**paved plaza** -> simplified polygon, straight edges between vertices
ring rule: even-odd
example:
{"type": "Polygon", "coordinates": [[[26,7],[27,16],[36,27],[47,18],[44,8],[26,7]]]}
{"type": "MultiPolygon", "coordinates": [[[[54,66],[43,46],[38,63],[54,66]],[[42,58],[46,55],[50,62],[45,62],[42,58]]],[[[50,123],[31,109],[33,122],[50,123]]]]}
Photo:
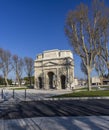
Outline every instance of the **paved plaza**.
{"type": "Polygon", "coordinates": [[[67,93],[69,93],[69,90],[63,90],[59,91],[55,90],[27,90],[26,99],[25,96],[25,90],[16,90],[14,93],[14,99],[13,96],[13,90],[9,90],[5,89],[4,92],[4,99],[2,99],[2,95],[0,95],[0,130],[109,130],[109,99],[85,99],[75,100],[71,99],[63,100],[48,100],[50,96],[67,93]]]}
{"type": "MultiPolygon", "coordinates": [[[[33,101],[38,100],[42,100],[48,97],[55,96],[53,95],[58,95],[68,93],[73,91],[69,90],[52,90],[54,89],[48,90],[40,90],[30,89],[26,89],[26,99],[25,96],[25,90],[14,90],[14,100],[17,101],[23,101],[26,100],[31,101],[35,100],[33,101]]],[[[13,100],[13,90],[5,89],[3,91],[4,100],[9,100],[7,101],[13,100]]],[[[2,99],[2,94],[1,96],[2,90],[3,89],[0,89],[1,93],[0,91],[0,102],[2,99]]]]}

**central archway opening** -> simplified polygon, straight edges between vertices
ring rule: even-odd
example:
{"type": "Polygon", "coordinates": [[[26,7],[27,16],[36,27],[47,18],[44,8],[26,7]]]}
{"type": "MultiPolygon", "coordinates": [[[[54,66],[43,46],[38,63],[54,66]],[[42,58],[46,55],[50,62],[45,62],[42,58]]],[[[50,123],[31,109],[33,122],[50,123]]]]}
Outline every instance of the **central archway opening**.
{"type": "Polygon", "coordinates": [[[48,72],[49,84],[49,88],[52,89],[54,88],[54,82],[53,84],[54,80],[54,73],[52,72],[48,72]]]}
{"type": "Polygon", "coordinates": [[[42,89],[43,88],[42,81],[42,77],[38,77],[39,85],[39,89],[42,89]]]}
{"type": "Polygon", "coordinates": [[[65,86],[66,76],[65,75],[61,75],[61,88],[63,89],[67,88],[65,86]]]}

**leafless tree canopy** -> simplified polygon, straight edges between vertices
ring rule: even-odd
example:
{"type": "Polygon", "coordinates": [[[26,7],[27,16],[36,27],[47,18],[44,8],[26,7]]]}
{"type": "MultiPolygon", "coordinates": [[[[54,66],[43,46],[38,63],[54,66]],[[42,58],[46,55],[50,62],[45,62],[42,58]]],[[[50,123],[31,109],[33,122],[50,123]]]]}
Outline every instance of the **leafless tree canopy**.
{"type": "Polygon", "coordinates": [[[17,55],[13,55],[12,60],[13,58],[13,62],[12,63],[14,71],[16,75],[16,78],[19,84],[19,87],[21,85],[21,81],[23,70],[23,66],[24,64],[22,58],[18,57],[17,55]]]}
{"type": "MultiPolygon", "coordinates": [[[[17,55],[12,55],[10,51],[6,50],[5,50],[2,48],[0,48],[0,72],[2,75],[4,81],[5,79],[5,82],[7,86],[9,85],[8,80],[9,82],[9,74],[10,72],[14,72],[15,76],[16,79],[18,84],[19,84],[20,87],[21,84],[22,74],[24,74],[24,69],[29,78],[30,82],[31,85],[31,77],[33,81],[33,79],[32,75],[33,77],[34,64],[34,60],[32,58],[28,57],[22,58],[17,55]]],[[[10,80],[12,80],[11,78],[10,80]]]]}
{"type": "Polygon", "coordinates": [[[0,49],[0,68],[2,72],[7,86],[8,86],[8,82],[7,78],[8,80],[8,75],[11,70],[12,70],[11,61],[11,56],[12,56],[10,52],[1,48],[0,49]]]}
{"type": "Polygon", "coordinates": [[[29,79],[30,84],[31,86],[31,78],[33,74],[34,64],[34,60],[33,59],[29,57],[25,57],[24,59],[25,69],[27,75],[29,79]]]}
{"type": "Polygon", "coordinates": [[[90,83],[90,74],[94,65],[96,55],[102,54],[101,53],[101,51],[105,44],[107,45],[107,37],[109,26],[109,9],[104,3],[99,1],[100,0],[93,0],[92,7],[88,7],[88,6],[84,4],[80,4],[76,9],[69,12],[67,18],[65,28],[65,32],[72,46],[75,53],[80,56],[85,66],[86,66],[88,78],[88,84],[89,90],[91,90],[90,83]]]}
{"type": "Polygon", "coordinates": [[[103,58],[102,59],[102,55],[101,57],[100,55],[96,57],[95,68],[99,76],[100,77],[104,77],[104,76],[106,73],[107,67],[103,58]]]}

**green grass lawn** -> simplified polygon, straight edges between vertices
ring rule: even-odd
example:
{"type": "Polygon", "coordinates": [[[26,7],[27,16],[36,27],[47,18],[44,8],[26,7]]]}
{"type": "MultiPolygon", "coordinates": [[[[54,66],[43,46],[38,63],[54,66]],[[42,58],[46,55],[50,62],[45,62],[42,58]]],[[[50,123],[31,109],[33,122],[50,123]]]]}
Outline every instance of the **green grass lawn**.
{"type": "Polygon", "coordinates": [[[69,97],[98,97],[109,96],[109,90],[100,90],[98,91],[86,91],[74,92],[66,94],[55,96],[54,97],[62,98],[69,97]]]}

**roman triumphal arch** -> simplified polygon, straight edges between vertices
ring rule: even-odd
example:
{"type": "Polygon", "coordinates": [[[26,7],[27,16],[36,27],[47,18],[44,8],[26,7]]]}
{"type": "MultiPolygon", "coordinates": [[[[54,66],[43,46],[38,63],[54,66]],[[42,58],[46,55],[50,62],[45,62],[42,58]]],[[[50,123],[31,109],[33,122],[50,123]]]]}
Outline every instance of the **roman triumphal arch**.
{"type": "Polygon", "coordinates": [[[35,70],[35,88],[40,89],[63,89],[70,88],[72,83],[74,82],[74,64],[73,55],[71,51],[69,50],[56,50],[58,49],[54,50],[45,51],[41,54],[38,55],[36,59],[34,64],[35,70]]]}

